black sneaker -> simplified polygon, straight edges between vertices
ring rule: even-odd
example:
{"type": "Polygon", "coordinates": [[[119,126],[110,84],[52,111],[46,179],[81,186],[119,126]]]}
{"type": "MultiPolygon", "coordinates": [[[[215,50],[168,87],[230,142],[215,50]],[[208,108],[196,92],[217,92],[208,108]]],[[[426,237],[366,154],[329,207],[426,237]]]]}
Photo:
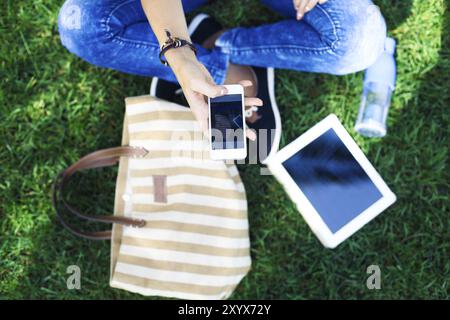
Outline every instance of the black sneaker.
{"type": "Polygon", "coordinates": [[[223,30],[222,25],[209,15],[201,13],[194,17],[188,26],[188,32],[190,36],[193,43],[201,44],[208,38],[219,31],[223,30]]]}
{"type": "Polygon", "coordinates": [[[182,90],[179,84],[171,82],[155,77],[153,77],[151,82],[150,89],[150,95],[162,99],[172,102],[177,102],[175,101],[181,99],[182,90]]]}
{"type": "MultiPolygon", "coordinates": [[[[210,36],[223,29],[220,24],[207,14],[199,13],[201,14],[196,15],[189,24],[188,29],[191,39],[193,43],[201,44],[210,36]]],[[[178,83],[173,83],[153,76],[150,88],[150,95],[172,102],[188,106],[187,102],[183,95],[181,87],[178,83]]]]}
{"type": "Polygon", "coordinates": [[[258,108],[251,114],[246,114],[248,127],[255,130],[257,137],[256,141],[254,142],[249,141],[249,144],[256,144],[257,148],[254,146],[249,148],[249,155],[247,159],[248,163],[255,163],[255,158],[261,164],[265,164],[269,157],[270,157],[278,151],[281,135],[281,119],[275,96],[274,73],[274,69],[270,68],[252,67],[256,75],[258,91],[257,96],[259,98],[263,101],[263,106],[258,108]],[[253,153],[257,151],[257,156],[253,153]]]}

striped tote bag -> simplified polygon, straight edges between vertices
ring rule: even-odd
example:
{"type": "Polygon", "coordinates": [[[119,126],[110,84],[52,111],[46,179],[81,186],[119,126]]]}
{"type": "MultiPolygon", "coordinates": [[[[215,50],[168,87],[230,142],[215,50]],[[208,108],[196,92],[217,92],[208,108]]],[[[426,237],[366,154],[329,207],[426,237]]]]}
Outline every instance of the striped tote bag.
{"type": "Polygon", "coordinates": [[[150,296],[161,296],[188,299],[227,299],[249,270],[251,265],[246,194],[235,164],[210,160],[208,142],[203,136],[190,109],[149,96],[126,98],[126,110],[121,147],[102,150],[88,155],[61,173],[55,183],[54,194],[54,205],[64,226],[77,235],[93,239],[111,239],[111,255],[110,286],[150,296]],[[118,162],[119,166],[115,193],[114,216],[88,216],[71,207],[63,198],[63,189],[68,179],[73,173],[83,169],[108,166],[118,162]],[[84,219],[113,223],[112,231],[94,232],[83,232],[68,224],[62,212],[67,210],[84,219]]]}

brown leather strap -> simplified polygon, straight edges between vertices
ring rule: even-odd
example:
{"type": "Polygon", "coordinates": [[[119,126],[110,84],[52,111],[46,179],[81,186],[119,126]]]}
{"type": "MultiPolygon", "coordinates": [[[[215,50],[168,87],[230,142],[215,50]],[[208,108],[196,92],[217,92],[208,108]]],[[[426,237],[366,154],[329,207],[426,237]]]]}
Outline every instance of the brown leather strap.
{"type": "Polygon", "coordinates": [[[65,221],[61,209],[60,204],[70,212],[79,217],[87,220],[108,223],[117,223],[123,225],[137,227],[142,227],[146,224],[144,220],[139,220],[126,217],[122,217],[110,215],[94,216],[82,213],[69,204],[64,198],[64,188],[72,175],[81,170],[111,166],[117,163],[122,156],[129,157],[144,157],[148,152],[146,149],[127,146],[105,149],[91,153],[85,156],[60,173],[55,180],[53,185],[52,198],[53,205],[63,226],[74,234],[84,238],[99,240],[111,239],[111,231],[87,232],[80,231],[65,221]]]}

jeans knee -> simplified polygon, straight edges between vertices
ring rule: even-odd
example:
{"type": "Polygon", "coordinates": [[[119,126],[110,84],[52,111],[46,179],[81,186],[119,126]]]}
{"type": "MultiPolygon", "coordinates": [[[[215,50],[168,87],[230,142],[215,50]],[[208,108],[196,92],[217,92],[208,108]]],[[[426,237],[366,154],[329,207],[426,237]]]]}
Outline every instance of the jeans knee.
{"type": "Polygon", "coordinates": [[[355,15],[352,25],[346,31],[341,44],[339,52],[340,60],[339,64],[340,66],[338,74],[346,74],[360,71],[366,69],[373,64],[383,51],[386,38],[386,25],[383,17],[378,7],[371,4],[355,15]]]}
{"type": "Polygon", "coordinates": [[[95,43],[99,43],[100,38],[104,33],[101,29],[101,19],[100,12],[96,10],[94,1],[76,0],[66,0],[59,12],[58,21],[58,26],[61,42],[69,51],[84,59],[89,61],[93,59],[92,50],[95,46],[95,43]]]}

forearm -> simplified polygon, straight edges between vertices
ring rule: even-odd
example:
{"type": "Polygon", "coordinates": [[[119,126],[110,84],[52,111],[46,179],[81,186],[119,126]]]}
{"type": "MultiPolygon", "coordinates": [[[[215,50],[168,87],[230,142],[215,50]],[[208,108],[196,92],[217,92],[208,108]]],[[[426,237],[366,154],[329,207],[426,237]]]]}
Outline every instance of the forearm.
{"type": "MultiPolygon", "coordinates": [[[[157,38],[159,43],[162,44],[167,40],[167,36],[165,30],[169,31],[173,37],[178,37],[190,41],[190,37],[188,32],[187,25],[182,6],[181,0],[141,0],[143,8],[153,31],[157,38]]],[[[195,54],[188,47],[183,47],[166,51],[165,57],[175,73],[183,62],[183,61],[195,59],[195,54]]]]}

